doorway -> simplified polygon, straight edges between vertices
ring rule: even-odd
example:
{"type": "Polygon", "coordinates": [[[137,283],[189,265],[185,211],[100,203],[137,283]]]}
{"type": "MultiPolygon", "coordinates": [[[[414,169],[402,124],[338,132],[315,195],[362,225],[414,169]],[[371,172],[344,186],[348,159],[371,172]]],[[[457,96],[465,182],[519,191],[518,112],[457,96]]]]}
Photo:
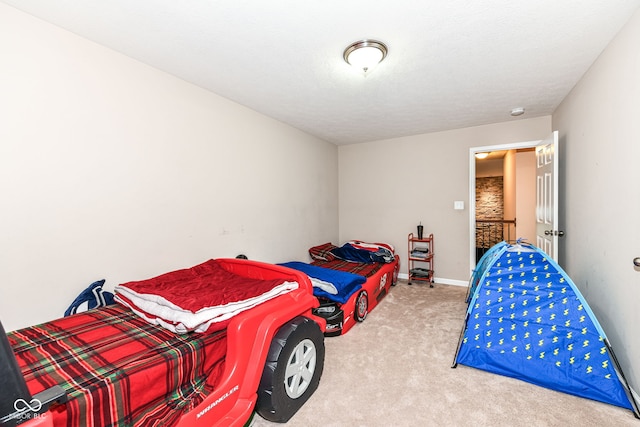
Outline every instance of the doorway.
{"type": "MultiPolygon", "coordinates": [[[[476,188],[476,153],[490,153],[494,160],[502,162],[504,157],[508,155],[513,157],[513,161],[508,159],[507,164],[512,163],[515,169],[515,153],[519,151],[531,151],[530,156],[534,157],[534,149],[541,141],[529,141],[517,143],[477,147],[470,148],[469,157],[469,214],[470,246],[469,250],[470,274],[474,270],[478,257],[482,255],[477,248],[489,245],[497,238],[500,242],[504,239],[512,241],[521,236],[516,235],[515,228],[517,224],[528,233],[535,229],[535,214],[524,223],[517,221],[515,205],[514,201],[507,200],[507,203],[495,212],[494,218],[487,217],[481,225],[476,220],[476,215],[478,204],[476,188]],[[478,235],[479,232],[487,232],[491,234],[478,235]],[[483,244],[478,245],[480,239],[484,240],[483,244]],[[480,230],[477,230],[477,225],[480,225],[480,230]],[[530,225],[528,221],[534,221],[530,225]]],[[[534,201],[536,197],[535,186],[531,189],[525,186],[526,194],[530,193],[530,197],[526,197],[533,203],[531,210],[536,208],[534,201]]],[[[514,184],[507,184],[506,193],[520,193],[524,190],[507,187],[514,184]]],[[[488,179],[487,183],[492,183],[502,182],[502,177],[498,180],[488,179]]],[[[535,185],[535,175],[534,175],[530,184],[535,185]]]]}

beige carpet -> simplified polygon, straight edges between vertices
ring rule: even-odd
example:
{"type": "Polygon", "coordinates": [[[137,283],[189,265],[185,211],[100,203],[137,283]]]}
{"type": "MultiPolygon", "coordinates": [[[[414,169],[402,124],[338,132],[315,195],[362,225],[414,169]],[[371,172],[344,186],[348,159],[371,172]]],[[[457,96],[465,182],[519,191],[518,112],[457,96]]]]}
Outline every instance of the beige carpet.
{"type": "MultiPolygon", "coordinates": [[[[359,427],[400,426],[630,426],[640,427],[640,423],[629,410],[553,391],[513,379],[462,366],[451,368],[466,305],[464,301],[466,288],[436,284],[434,288],[401,281],[366,319],[342,337],[325,338],[326,356],[324,371],[318,390],[286,425],[290,427],[339,426],[359,427]]],[[[273,427],[278,426],[255,415],[252,427],[273,427]]]]}

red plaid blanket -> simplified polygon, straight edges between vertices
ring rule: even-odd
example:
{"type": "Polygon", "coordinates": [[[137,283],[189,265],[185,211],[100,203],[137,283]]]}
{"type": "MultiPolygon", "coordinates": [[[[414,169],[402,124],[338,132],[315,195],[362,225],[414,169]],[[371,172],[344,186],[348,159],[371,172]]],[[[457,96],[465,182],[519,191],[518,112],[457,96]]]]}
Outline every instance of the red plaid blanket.
{"type": "Polygon", "coordinates": [[[373,275],[386,264],[380,263],[374,263],[370,264],[353,262],[336,259],[329,261],[324,261],[317,259],[310,264],[322,267],[337,270],[344,271],[368,277],[373,275]]]}
{"type": "Polygon", "coordinates": [[[194,408],[212,391],[223,371],[226,351],[226,330],[213,333],[179,335],[148,323],[121,305],[111,305],[9,333],[9,338],[30,391],[33,395],[54,385],[61,385],[67,392],[69,400],[65,405],[53,409],[55,426],[169,426],[175,424],[182,414],[194,408]]]}

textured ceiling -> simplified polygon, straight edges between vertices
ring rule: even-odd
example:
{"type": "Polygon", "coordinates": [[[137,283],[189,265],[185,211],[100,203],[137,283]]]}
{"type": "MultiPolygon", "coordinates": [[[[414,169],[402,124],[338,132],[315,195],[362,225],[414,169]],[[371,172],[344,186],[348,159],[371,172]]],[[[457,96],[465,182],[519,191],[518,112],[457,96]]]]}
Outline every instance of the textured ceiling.
{"type": "Polygon", "coordinates": [[[314,1],[292,0],[253,1],[243,0],[0,0],[17,8],[164,71],[335,144],[348,144],[547,115],[551,114],[584,73],[640,5],[640,0],[485,0],[398,0],[390,1],[332,0],[314,1]],[[363,37],[381,40],[390,48],[387,58],[366,77],[354,71],[342,58],[344,48],[363,37]],[[513,107],[526,107],[526,113],[514,119],[508,114],[513,107]]]}

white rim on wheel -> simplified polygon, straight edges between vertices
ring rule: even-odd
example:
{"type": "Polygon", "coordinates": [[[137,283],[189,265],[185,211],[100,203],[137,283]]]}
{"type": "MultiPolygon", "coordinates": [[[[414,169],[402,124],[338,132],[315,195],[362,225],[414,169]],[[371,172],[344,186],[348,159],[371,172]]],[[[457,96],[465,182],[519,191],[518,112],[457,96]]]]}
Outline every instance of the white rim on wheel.
{"type": "Polygon", "coordinates": [[[299,398],[307,389],[313,377],[316,366],[316,348],[313,342],[309,339],[303,339],[294,349],[288,360],[285,373],[285,389],[288,396],[293,399],[299,398]]]}
{"type": "Polygon", "coordinates": [[[364,319],[367,313],[368,305],[367,297],[365,293],[362,293],[358,299],[357,304],[358,316],[360,319],[364,319]]]}

